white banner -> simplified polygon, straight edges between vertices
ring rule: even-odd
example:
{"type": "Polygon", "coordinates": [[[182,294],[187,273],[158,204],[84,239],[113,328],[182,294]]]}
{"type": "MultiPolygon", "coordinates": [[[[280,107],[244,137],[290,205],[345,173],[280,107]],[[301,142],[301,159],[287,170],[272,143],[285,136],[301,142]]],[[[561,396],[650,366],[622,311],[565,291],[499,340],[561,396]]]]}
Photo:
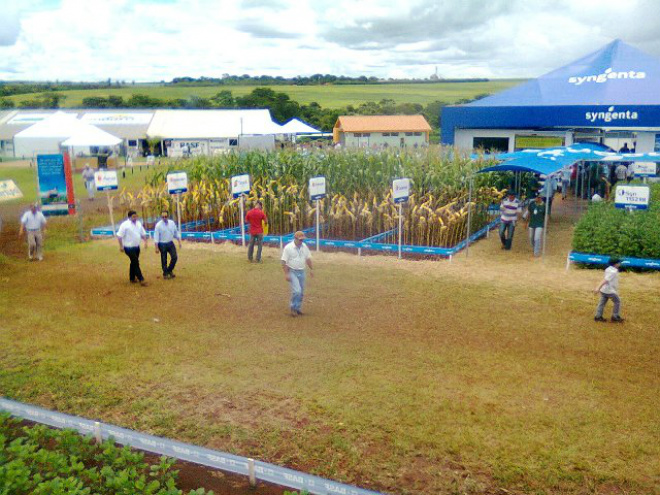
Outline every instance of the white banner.
{"type": "Polygon", "coordinates": [[[616,185],[615,202],[615,206],[618,208],[643,209],[647,209],[648,207],[650,196],[650,190],[648,186],[638,186],[616,185]]]}
{"type": "Polygon", "coordinates": [[[231,179],[231,183],[232,195],[235,197],[245,194],[249,193],[250,189],[250,177],[248,173],[243,175],[233,176],[231,179]]]}
{"type": "Polygon", "coordinates": [[[177,194],[187,192],[188,188],[188,178],[186,172],[172,172],[167,174],[167,178],[168,192],[171,194],[177,194]]]}
{"type": "Polygon", "coordinates": [[[393,199],[395,203],[399,203],[406,202],[410,195],[410,179],[404,178],[402,179],[397,179],[393,181],[392,189],[393,193],[393,199]]]}
{"type": "Polygon", "coordinates": [[[118,189],[118,179],[116,170],[101,170],[94,173],[94,179],[97,192],[98,191],[114,190],[118,189]]]}
{"type": "Polygon", "coordinates": [[[629,166],[634,167],[634,175],[640,177],[654,177],[656,174],[656,162],[637,162],[629,166]]]}
{"type": "Polygon", "coordinates": [[[14,182],[13,180],[4,180],[0,182],[0,202],[5,201],[22,198],[23,194],[14,182]]]}
{"type": "Polygon", "coordinates": [[[315,177],[309,179],[309,192],[311,200],[317,200],[325,197],[326,193],[326,181],[325,177],[315,177]]]}

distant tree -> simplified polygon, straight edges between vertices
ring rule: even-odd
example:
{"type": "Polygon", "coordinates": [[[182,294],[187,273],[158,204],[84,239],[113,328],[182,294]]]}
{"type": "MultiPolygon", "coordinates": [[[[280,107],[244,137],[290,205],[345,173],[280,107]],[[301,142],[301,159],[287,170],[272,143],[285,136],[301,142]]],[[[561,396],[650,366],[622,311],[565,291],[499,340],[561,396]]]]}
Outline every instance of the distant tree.
{"type": "Polygon", "coordinates": [[[213,105],[219,108],[231,108],[235,107],[235,100],[230,90],[223,90],[218,93],[214,96],[210,98],[213,105]]]}
{"type": "Polygon", "coordinates": [[[13,108],[16,106],[15,105],[14,101],[4,98],[0,98],[0,109],[6,109],[13,108]]]}

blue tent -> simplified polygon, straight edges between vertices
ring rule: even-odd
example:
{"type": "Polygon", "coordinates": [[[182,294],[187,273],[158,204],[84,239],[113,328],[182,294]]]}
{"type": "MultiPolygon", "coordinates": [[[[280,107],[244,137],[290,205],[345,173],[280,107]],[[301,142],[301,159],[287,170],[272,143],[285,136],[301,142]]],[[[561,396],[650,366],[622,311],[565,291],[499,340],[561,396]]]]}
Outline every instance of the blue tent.
{"type": "Polygon", "coordinates": [[[617,39],[603,48],[572,63],[538,78],[502,92],[462,106],[448,106],[443,109],[441,140],[443,144],[454,144],[455,129],[516,129],[589,128],[612,127],[622,129],[657,128],[660,124],[660,61],[617,39]]]}

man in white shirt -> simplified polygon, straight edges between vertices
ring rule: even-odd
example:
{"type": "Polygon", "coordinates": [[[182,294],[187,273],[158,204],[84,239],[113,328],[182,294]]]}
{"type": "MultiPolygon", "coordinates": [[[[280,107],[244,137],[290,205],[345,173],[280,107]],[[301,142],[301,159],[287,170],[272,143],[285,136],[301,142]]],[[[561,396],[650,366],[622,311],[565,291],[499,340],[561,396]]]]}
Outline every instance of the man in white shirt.
{"type": "Polygon", "coordinates": [[[139,263],[140,247],[140,242],[143,238],[145,250],[147,247],[147,234],[135,211],[132,210],[128,212],[127,219],[120,226],[117,233],[118,243],[119,241],[120,252],[124,252],[130,259],[129,278],[131,283],[135,283],[139,282],[142,286],[147,286],[141,271],[139,263]]]}
{"type": "Polygon", "coordinates": [[[519,201],[516,197],[514,191],[509,191],[506,196],[502,201],[500,207],[500,221],[499,234],[503,249],[510,250],[515,230],[515,226],[518,216],[521,211],[521,205],[519,201]]]}
{"type": "Polygon", "coordinates": [[[94,172],[88,163],[83,170],[82,175],[88,194],[88,200],[94,200],[95,188],[94,172]]]}
{"type": "Polygon", "coordinates": [[[616,167],[615,172],[616,182],[622,182],[626,180],[628,172],[628,168],[625,164],[621,163],[616,167]]]}
{"type": "Polygon", "coordinates": [[[164,210],[161,214],[161,220],[155,225],[154,234],[155,250],[156,254],[160,253],[161,257],[161,262],[164,279],[170,279],[175,278],[173,271],[178,259],[176,248],[174,242],[176,238],[181,249],[181,237],[175,222],[168,219],[168,212],[164,210]],[[169,252],[170,258],[169,266],[167,258],[169,252]]]}
{"type": "Polygon", "coordinates": [[[291,291],[290,311],[293,317],[302,315],[301,308],[304,294],[305,278],[305,268],[309,267],[311,276],[313,277],[313,270],[310,250],[304,243],[305,236],[303,232],[297,231],[294,235],[294,240],[286,245],[284,248],[281,259],[286,280],[290,283],[291,291]]]}
{"type": "Polygon", "coordinates": [[[26,230],[27,232],[28,258],[31,262],[35,257],[39,261],[43,260],[43,244],[45,233],[46,220],[42,212],[39,211],[37,202],[30,205],[30,210],[26,211],[21,218],[21,224],[19,232],[19,239],[26,230]]]}
{"type": "Polygon", "coordinates": [[[611,258],[605,271],[604,279],[593,292],[600,295],[600,300],[596,312],[595,321],[600,322],[607,321],[603,317],[603,312],[608,299],[612,300],[614,305],[611,320],[613,322],[621,323],[625,320],[620,317],[620,300],[618,292],[620,260],[611,258]]]}

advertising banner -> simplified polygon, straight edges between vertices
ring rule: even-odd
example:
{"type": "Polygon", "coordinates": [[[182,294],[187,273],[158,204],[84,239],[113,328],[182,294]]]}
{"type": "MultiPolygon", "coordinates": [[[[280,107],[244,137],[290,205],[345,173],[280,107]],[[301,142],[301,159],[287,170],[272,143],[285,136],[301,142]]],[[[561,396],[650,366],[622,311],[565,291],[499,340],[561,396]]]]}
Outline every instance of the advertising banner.
{"type": "Polygon", "coordinates": [[[408,201],[410,194],[410,180],[406,178],[402,179],[398,179],[393,181],[393,187],[392,185],[394,203],[402,203],[408,201]]]}
{"type": "Polygon", "coordinates": [[[537,148],[541,149],[559,147],[564,146],[564,138],[556,136],[535,136],[515,135],[515,150],[522,149],[537,148]]]}
{"type": "Polygon", "coordinates": [[[65,170],[64,158],[62,154],[51,154],[47,155],[37,155],[38,189],[38,196],[41,202],[43,215],[63,215],[68,214],[69,209],[68,205],[67,182],[65,170]]]}
{"type": "Polygon", "coordinates": [[[98,191],[117,190],[118,188],[118,179],[116,170],[100,170],[94,173],[94,179],[97,192],[98,191]]]}
{"type": "Polygon", "coordinates": [[[231,179],[232,196],[237,197],[241,195],[249,193],[250,189],[250,177],[248,173],[243,175],[233,176],[231,179]]]}
{"type": "Polygon", "coordinates": [[[183,193],[188,191],[188,178],[186,172],[172,172],[167,174],[167,180],[168,190],[169,194],[178,194],[183,193]]]}
{"type": "Polygon", "coordinates": [[[309,179],[309,192],[311,200],[318,200],[323,198],[326,194],[326,181],[325,177],[315,177],[309,179]]]}
{"type": "Polygon", "coordinates": [[[656,162],[637,162],[630,166],[634,167],[634,175],[638,177],[652,177],[656,176],[656,162]]]}
{"type": "Polygon", "coordinates": [[[648,207],[650,195],[650,190],[648,186],[628,186],[616,185],[615,204],[616,208],[639,209],[647,209],[648,207]]]}
{"type": "Polygon", "coordinates": [[[19,199],[23,197],[22,193],[13,180],[4,180],[0,182],[0,202],[7,201],[15,199],[19,199]]]}

